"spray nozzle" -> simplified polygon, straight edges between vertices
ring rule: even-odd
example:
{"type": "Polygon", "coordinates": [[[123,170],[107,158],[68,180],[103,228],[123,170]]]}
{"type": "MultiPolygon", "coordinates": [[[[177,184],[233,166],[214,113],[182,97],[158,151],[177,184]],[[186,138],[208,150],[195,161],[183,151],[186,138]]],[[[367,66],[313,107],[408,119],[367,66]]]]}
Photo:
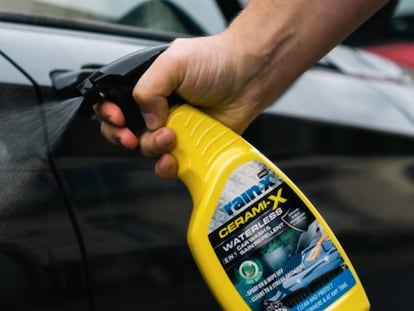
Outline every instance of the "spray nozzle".
{"type": "Polygon", "coordinates": [[[145,124],[143,120],[138,106],[132,96],[132,91],[137,81],[153,62],[169,45],[160,45],[135,52],[125,56],[95,71],[77,87],[84,98],[83,105],[87,105],[91,106],[105,99],[116,103],[121,109],[126,120],[126,126],[132,131],[137,134],[145,128],[145,124]]]}

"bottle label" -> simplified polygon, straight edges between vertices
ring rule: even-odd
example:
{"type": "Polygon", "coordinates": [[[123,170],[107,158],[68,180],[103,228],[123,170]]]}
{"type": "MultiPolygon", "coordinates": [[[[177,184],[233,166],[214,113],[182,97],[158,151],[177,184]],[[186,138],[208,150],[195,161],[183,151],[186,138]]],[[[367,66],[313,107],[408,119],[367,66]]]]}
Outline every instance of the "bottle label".
{"type": "Polygon", "coordinates": [[[355,279],[337,249],[307,206],[293,190],[274,172],[259,161],[251,161],[237,168],[227,182],[209,226],[209,240],[229,278],[252,311],[302,311],[307,310],[316,311],[323,310],[335,301],[356,284],[355,279]]]}

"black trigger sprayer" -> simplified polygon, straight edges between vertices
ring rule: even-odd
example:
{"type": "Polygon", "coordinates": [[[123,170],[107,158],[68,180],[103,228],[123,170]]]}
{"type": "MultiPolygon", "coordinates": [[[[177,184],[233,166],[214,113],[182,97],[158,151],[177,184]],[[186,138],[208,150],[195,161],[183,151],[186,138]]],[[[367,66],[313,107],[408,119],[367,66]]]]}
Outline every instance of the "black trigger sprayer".
{"type": "Polygon", "coordinates": [[[95,71],[77,87],[84,98],[82,105],[86,105],[91,106],[105,99],[116,103],[121,109],[124,115],[126,122],[126,126],[133,132],[138,135],[145,127],[144,121],[140,112],[139,107],[133,98],[132,91],[137,81],[153,62],[169,45],[165,44],[138,51],[125,56],[95,71]]]}
{"type": "MultiPolygon", "coordinates": [[[[353,266],[334,234],[317,210],[294,183],[272,162],[239,135],[221,123],[188,104],[173,105],[169,99],[170,109],[166,125],[176,133],[177,141],[171,153],[178,161],[178,177],[183,181],[192,197],[193,209],[187,231],[187,241],[195,261],[207,283],[224,310],[234,311],[313,310],[346,311],[350,310],[363,311],[369,310],[369,301],[353,266]]],[[[80,84],[79,89],[84,97],[84,105],[92,105],[105,98],[118,104],[124,113],[128,127],[137,134],[144,126],[138,107],[132,97],[132,89],[139,78],[159,54],[166,49],[165,45],[136,52],[99,69],[80,84]]]]}

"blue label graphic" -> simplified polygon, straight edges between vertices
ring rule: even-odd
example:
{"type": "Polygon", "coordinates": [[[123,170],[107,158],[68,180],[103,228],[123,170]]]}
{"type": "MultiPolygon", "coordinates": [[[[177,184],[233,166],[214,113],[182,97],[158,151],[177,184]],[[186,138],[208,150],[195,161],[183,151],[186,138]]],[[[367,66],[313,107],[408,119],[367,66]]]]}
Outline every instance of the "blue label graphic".
{"type": "Polygon", "coordinates": [[[218,258],[235,288],[252,311],[320,311],[325,309],[355,285],[356,281],[330,236],[293,189],[284,182],[278,182],[274,172],[254,162],[249,170],[243,166],[243,173],[249,173],[247,182],[243,183],[240,177],[224,191],[218,209],[227,211],[214,218],[210,227],[209,240],[218,258]]]}
{"type": "Polygon", "coordinates": [[[341,297],[345,293],[353,286],[355,285],[355,281],[349,269],[346,269],[339,275],[332,280],[313,294],[308,297],[295,306],[290,309],[290,311],[320,311],[324,310],[331,304],[341,297]]]}

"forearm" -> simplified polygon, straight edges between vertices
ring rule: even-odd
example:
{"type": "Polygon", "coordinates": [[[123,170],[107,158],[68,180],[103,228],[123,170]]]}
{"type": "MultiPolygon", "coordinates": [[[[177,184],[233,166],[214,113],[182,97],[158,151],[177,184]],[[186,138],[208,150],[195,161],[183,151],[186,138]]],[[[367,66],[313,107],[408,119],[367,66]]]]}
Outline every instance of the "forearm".
{"type": "MultiPolygon", "coordinates": [[[[250,94],[253,98],[261,101],[263,106],[265,106],[282,93],[295,79],[331,49],[345,38],[371,15],[388,1],[385,0],[252,0],[244,11],[235,19],[226,32],[241,55],[240,59],[244,60],[238,65],[241,71],[256,73],[250,79],[260,79],[256,85],[256,94],[250,94]],[[268,83],[272,83],[271,88],[268,83]]],[[[260,110],[264,107],[256,107],[260,110]]]]}

